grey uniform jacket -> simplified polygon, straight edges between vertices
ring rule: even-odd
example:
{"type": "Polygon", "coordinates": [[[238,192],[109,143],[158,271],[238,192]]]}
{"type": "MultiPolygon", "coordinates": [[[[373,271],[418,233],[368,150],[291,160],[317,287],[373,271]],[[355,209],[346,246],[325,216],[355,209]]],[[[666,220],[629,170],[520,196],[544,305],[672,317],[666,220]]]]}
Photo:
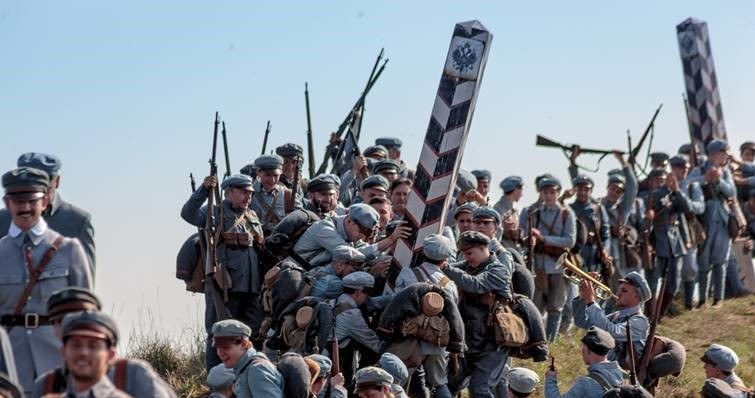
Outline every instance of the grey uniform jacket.
{"type": "Polygon", "coordinates": [[[238,398],[283,398],[283,376],[267,358],[264,354],[250,349],[244,353],[239,361],[234,367],[234,372],[236,379],[234,386],[234,392],[238,398]]]}
{"type": "Polygon", "coordinates": [[[600,328],[611,334],[616,343],[616,349],[608,353],[608,360],[622,360],[626,352],[627,335],[626,330],[627,323],[629,321],[634,349],[636,358],[641,358],[647,336],[649,329],[649,323],[648,319],[642,312],[640,306],[625,308],[607,315],[601,307],[597,304],[593,303],[588,306],[577,297],[572,300],[572,306],[574,322],[577,326],[584,329],[588,329],[593,326],[600,328]]]}
{"type": "MultiPolygon", "coordinates": [[[[557,246],[566,249],[573,247],[576,242],[576,228],[575,215],[568,206],[564,208],[558,205],[550,206],[539,204],[536,212],[533,217],[533,227],[538,228],[541,234],[544,238],[544,243],[551,246],[557,246]],[[565,210],[566,216],[563,215],[565,210]]],[[[563,272],[563,267],[557,264],[557,259],[545,254],[536,254],[534,257],[534,263],[536,270],[544,270],[548,274],[559,274],[563,272]]],[[[528,214],[530,210],[522,210],[520,220],[520,225],[523,230],[528,230],[529,226],[528,214]]]]}
{"type": "Polygon", "coordinates": [[[686,254],[686,245],[680,229],[681,218],[683,217],[683,213],[690,211],[690,203],[687,195],[682,189],[672,192],[665,186],[650,193],[646,199],[646,204],[648,208],[652,208],[655,213],[655,217],[653,221],[653,227],[652,238],[656,256],[662,258],[680,257],[686,254]]]}
{"type": "MultiPolygon", "coordinates": [[[[44,219],[50,228],[64,236],[78,239],[87,255],[93,277],[95,270],[95,253],[94,230],[89,213],[63,200],[57,191],[48,208],[43,214],[44,219]]],[[[11,216],[7,208],[0,210],[0,238],[6,235],[11,223],[11,216]]]]}
{"type": "MultiPolygon", "coordinates": [[[[596,380],[588,376],[582,376],[577,379],[573,385],[565,394],[561,394],[558,389],[557,380],[555,377],[546,377],[545,384],[545,398],[600,398],[607,390],[596,380]]],[[[594,364],[588,367],[588,373],[594,374],[610,386],[620,386],[623,382],[624,373],[617,362],[613,361],[607,361],[594,364]]]]}
{"type": "MultiPolygon", "coordinates": [[[[38,282],[32,291],[31,296],[24,308],[23,313],[46,314],[47,301],[53,292],[69,286],[75,286],[92,289],[92,278],[88,261],[81,245],[76,239],[65,238],[61,246],[40,276],[38,282]]],[[[35,377],[59,366],[61,362],[59,350],[61,345],[51,325],[27,329],[22,326],[16,326],[9,332],[20,382],[25,391],[30,392],[35,377]]],[[[9,234],[0,240],[0,258],[4,259],[0,265],[0,314],[12,314],[29,277],[24,253],[23,242],[25,234],[13,226],[9,234]]],[[[27,234],[31,234],[33,263],[36,268],[41,258],[60,234],[48,228],[43,219],[27,234]]]]}
{"type": "MultiPolygon", "coordinates": [[[[261,278],[257,250],[254,246],[243,249],[228,247],[221,238],[216,248],[218,261],[228,269],[232,283],[231,292],[259,294],[261,287],[261,278]]],[[[220,221],[221,210],[216,210],[216,222],[218,222],[218,228],[225,232],[246,233],[252,235],[255,242],[261,242],[263,234],[261,225],[254,212],[246,209],[242,210],[233,208],[229,200],[223,200],[220,205],[222,206],[222,225],[220,221]],[[239,220],[241,216],[245,220],[239,220]]],[[[202,206],[208,195],[208,191],[202,184],[192,195],[184,205],[181,211],[181,217],[190,224],[203,227],[206,221],[207,213],[207,206],[202,206]]]]}
{"type": "Polygon", "coordinates": [[[709,192],[705,199],[705,211],[702,216],[702,221],[706,229],[707,239],[698,255],[701,264],[719,264],[724,263],[728,260],[731,240],[728,234],[728,221],[730,209],[726,203],[727,199],[736,197],[736,190],[729,168],[724,168],[722,175],[718,182],[708,184],[704,177],[707,170],[712,166],[707,162],[692,170],[688,176],[688,180],[698,182],[704,192],[709,192]]]}
{"type": "MultiPolygon", "coordinates": [[[[88,398],[130,398],[132,396],[122,391],[117,389],[107,377],[103,377],[100,381],[93,385],[86,396],[88,398]]],[[[81,396],[75,392],[73,388],[73,383],[69,381],[69,386],[64,396],[66,398],[77,398],[81,396]]],[[[140,398],[139,396],[134,398],[140,398]]]]}
{"type": "MultiPolygon", "coordinates": [[[[264,230],[269,231],[281,220],[285,217],[286,213],[285,206],[285,192],[290,190],[279,183],[270,191],[264,191],[260,181],[255,181],[253,185],[255,191],[252,195],[252,200],[249,208],[255,211],[261,222],[264,230]]],[[[301,197],[298,195],[292,195],[293,205],[293,209],[298,209],[302,207],[301,197]]]]}
{"type": "Polygon", "coordinates": [[[300,256],[308,262],[312,268],[332,262],[332,253],[337,247],[345,245],[354,246],[365,255],[367,261],[372,260],[378,253],[377,244],[367,245],[363,241],[355,242],[348,242],[346,232],[344,226],[344,221],[347,216],[343,215],[321,220],[310,226],[302,235],[294,246],[294,252],[300,256]]]}
{"type": "Polygon", "coordinates": [[[339,347],[345,347],[353,340],[377,353],[381,352],[385,345],[380,339],[374,330],[369,327],[362,313],[351,296],[343,293],[336,301],[336,306],[342,303],[348,304],[352,307],[340,313],[336,316],[335,332],[339,343],[339,347]]]}

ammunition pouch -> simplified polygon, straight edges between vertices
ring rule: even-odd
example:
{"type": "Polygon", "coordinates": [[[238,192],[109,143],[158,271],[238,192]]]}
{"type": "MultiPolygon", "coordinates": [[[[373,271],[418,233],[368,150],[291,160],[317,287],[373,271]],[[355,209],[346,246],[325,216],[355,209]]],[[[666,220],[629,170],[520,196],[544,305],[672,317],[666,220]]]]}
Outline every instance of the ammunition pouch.
{"type": "Polygon", "coordinates": [[[688,226],[690,243],[694,246],[698,246],[704,243],[707,238],[707,235],[704,227],[697,217],[693,213],[688,213],[685,215],[687,222],[688,226]]]}
{"type": "Polygon", "coordinates": [[[225,243],[227,248],[232,249],[241,250],[246,249],[252,246],[254,242],[253,236],[248,233],[224,232],[222,234],[222,238],[225,243]]]}

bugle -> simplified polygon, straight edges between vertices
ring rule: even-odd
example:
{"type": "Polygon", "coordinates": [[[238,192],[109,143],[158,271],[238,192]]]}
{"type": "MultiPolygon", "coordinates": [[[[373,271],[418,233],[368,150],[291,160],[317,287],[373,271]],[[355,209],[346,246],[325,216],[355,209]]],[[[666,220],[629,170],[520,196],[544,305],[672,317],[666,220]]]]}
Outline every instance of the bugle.
{"type": "Polygon", "coordinates": [[[580,268],[569,252],[566,252],[561,255],[557,261],[564,267],[564,275],[570,282],[579,285],[583,279],[592,283],[597,297],[601,300],[605,300],[609,298],[619,299],[618,297],[612,293],[610,288],[591,275],[580,268]]]}

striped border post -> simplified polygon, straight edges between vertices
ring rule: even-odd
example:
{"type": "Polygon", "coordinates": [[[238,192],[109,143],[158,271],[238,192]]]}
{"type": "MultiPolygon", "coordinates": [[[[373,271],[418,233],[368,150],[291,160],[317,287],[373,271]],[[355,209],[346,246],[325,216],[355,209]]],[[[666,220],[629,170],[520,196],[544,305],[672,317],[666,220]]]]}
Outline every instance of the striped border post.
{"type": "Polygon", "coordinates": [[[436,96],[414,180],[414,186],[408,197],[406,220],[413,231],[408,239],[398,241],[393,255],[403,267],[419,264],[423,240],[429,234],[441,232],[444,225],[452,194],[470,126],[492,38],[492,34],[478,21],[474,20],[456,24],[454,30],[436,96]]]}
{"type": "Polygon", "coordinates": [[[692,138],[699,149],[704,152],[705,145],[712,140],[717,138],[726,139],[726,131],[723,117],[722,108],[706,22],[692,18],[688,18],[676,27],[688,101],[688,115],[692,138]]]}

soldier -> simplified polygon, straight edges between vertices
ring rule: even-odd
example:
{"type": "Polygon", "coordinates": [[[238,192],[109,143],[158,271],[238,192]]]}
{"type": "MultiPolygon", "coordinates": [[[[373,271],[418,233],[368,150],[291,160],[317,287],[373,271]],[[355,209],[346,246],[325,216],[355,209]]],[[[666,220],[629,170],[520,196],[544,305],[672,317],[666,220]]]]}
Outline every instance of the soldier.
{"type": "Polygon", "coordinates": [[[115,350],[118,340],[118,330],[114,320],[108,315],[98,311],[84,311],[67,314],[62,323],[62,333],[63,345],[61,349],[61,354],[68,372],[68,385],[66,396],[71,397],[94,397],[113,398],[130,397],[132,396],[116,388],[107,376],[110,361],[114,359],[116,354],[115,350]]]}
{"type": "Polygon", "coordinates": [[[737,398],[737,392],[732,388],[728,384],[722,380],[714,378],[710,378],[705,381],[700,392],[702,398],[737,398]]]}
{"type": "Polygon", "coordinates": [[[378,212],[379,216],[379,228],[380,236],[384,236],[386,229],[387,225],[393,220],[393,216],[392,205],[389,199],[384,196],[376,196],[371,199],[367,204],[374,208],[378,212]]]}
{"type": "Polygon", "coordinates": [[[373,237],[376,232],[379,221],[379,216],[375,209],[365,204],[355,204],[350,206],[346,215],[333,217],[319,221],[308,228],[295,244],[294,252],[310,264],[310,269],[331,262],[333,250],[344,245],[349,246],[356,245],[358,250],[365,255],[365,260],[369,261],[375,258],[378,253],[386,250],[394,245],[399,238],[408,236],[408,228],[398,227],[387,238],[372,244],[367,244],[373,237]]]}
{"type": "Polygon", "coordinates": [[[535,241],[535,255],[533,260],[535,276],[535,296],[533,300],[540,310],[547,312],[546,334],[550,342],[555,341],[559,328],[566,297],[566,280],[563,276],[563,268],[557,261],[561,255],[574,246],[576,239],[576,227],[574,214],[570,209],[561,206],[557,201],[561,187],[560,181],[554,178],[544,177],[539,180],[538,185],[540,201],[526,212],[522,212],[520,223],[522,229],[531,231],[530,239],[535,241]],[[529,228],[529,218],[532,218],[532,227],[529,228]],[[533,216],[529,217],[530,212],[533,216]]]}
{"type": "Polygon", "coordinates": [[[387,180],[389,184],[398,179],[400,175],[401,165],[400,163],[394,160],[390,159],[384,159],[376,162],[372,169],[373,175],[379,175],[383,177],[387,180]]]}
{"type": "MultiPolygon", "coordinates": [[[[172,389],[155,371],[150,364],[143,360],[120,358],[110,362],[107,372],[107,376],[116,388],[130,395],[137,397],[172,398],[177,396],[172,389]]],[[[56,336],[62,340],[62,320],[68,314],[83,311],[101,311],[101,303],[95,294],[89,290],[77,287],[68,287],[55,292],[50,297],[47,304],[47,313],[55,329],[56,336]]],[[[68,387],[68,370],[64,365],[54,369],[39,377],[35,381],[31,397],[43,397],[48,394],[61,393],[65,392],[68,387]]]]}
{"type": "MultiPolygon", "coordinates": [[[[473,221],[472,216],[473,211],[478,207],[476,203],[472,202],[469,202],[455,208],[453,213],[454,215],[454,235],[458,238],[464,232],[474,230],[474,225],[473,221]]],[[[458,258],[460,262],[461,257],[459,253],[458,258]]]]}
{"type": "Polygon", "coordinates": [[[699,272],[698,276],[699,298],[698,308],[705,305],[708,295],[709,281],[711,270],[713,274],[713,303],[716,307],[724,297],[725,268],[729,255],[731,244],[731,239],[728,232],[729,215],[730,211],[727,200],[734,198],[736,192],[730,171],[726,166],[729,159],[727,151],[729,146],[725,140],[715,139],[708,143],[706,150],[708,157],[707,161],[690,172],[689,179],[700,183],[705,197],[705,210],[702,219],[706,232],[706,240],[699,252],[698,259],[699,272]]]}
{"type": "MultiPolygon", "coordinates": [[[[293,189],[292,185],[297,176],[300,177],[301,173],[301,161],[303,164],[303,150],[301,146],[293,143],[287,143],[276,148],[275,153],[283,159],[282,173],[279,182],[289,189],[293,189]]],[[[299,198],[303,198],[303,194],[301,190],[303,181],[299,180],[300,184],[296,189],[296,193],[299,198]]]]}
{"type": "Polygon", "coordinates": [[[328,299],[337,299],[343,292],[342,279],[346,276],[353,272],[362,270],[365,262],[365,256],[359,251],[352,247],[344,245],[333,250],[332,261],[330,264],[318,267],[309,272],[309,274],[313,281],[311,290],[309,295],[328,299]]]}
{"type": "MultiPolygon", "coordinates": [[[[89,213],[63,200],[59,192],[61,177],[59,173],[61,162],[58,158],[52,155],[31,152],[21,155],[17,161],[17,167],[29,167],[41,170],[47,173],[50,178],[50,184],[47,193],[49,203],[42,215],[51,229],[66,237],[77,238],[83,247],[89,261],[93,278],[95,270],[95,254],[94,231],[89,213]]],[[[0,238],[8,233],[12,218],[7,208],[0,210],[0,238]]]]}
{"type": "Polygon", "coordinates": [[[389,185],[388,181],[383,177],[379,175],[372,175],[363,180],[360,185],[360,189],[358,193],[358,200],[354,203],[368,203],[373,197],[387,197],[389,185]]]}
{"type": "Polygon", "coordinates": [[[389,190],[389,198],[392,204],[392,208],[394,216],[394,221],[403,219],[407,210],[406,206],[408,201],[408,196],[414,183],[410,180],[405,178],[399,178],[391,183],[389,190]]]}
{"type": "Polygon", "coordinates": [[[356,197],[361,182],[370,175],[370,172],[376,163],[387,158],[387,149],[379,145],[367,147],[361,156],[353,157],[351,169],[344,171],[340,177],[341,181],[339,199],[347,206],[356,202],[352,202],[356,197]]]}
{"type": "Polygon", "coordinates": [[[398,138],[386,137],[376,139],[375,145],[381,145],[387,149],[388,153],[388,158],[397,161],[401,166],[400,176],[412,180],[414,179],[414,171],[407,167],[405,163],[401,158],[401,153],[402,141],[398,138]]]}
{"type": "Polygon", "coordinates": [[[455,244],[446,237],[439,234],[428,234],[423,241],[423,248],[424,261],[419,265],[415,267],[403,267],[396,281],[395,292],[397,293],[412,284],[418,282],[426,282],[434,284],[440,287],[446,291],[455,303],[459,303],[459,296],[456,284],[447,277],[441,269],[441,264],[445,264],[456,256],[456,249],[455,244]]]}
{"type": "MultiPolygon", "coordinates": [[[[227,272],[231,281],[231,286],[225,306],[232,317],[248,324],[253,330],[258,331],[263,317],[259,296],[261,288],[263,272],[260,268],[258,253],[264,239],[260,222],[255,212],[249,208],[254,190],[253,181],[249,176],[238,174],[225,179],[221,186],[224,192],[224,199],[218,206],[216,217],[221,238],[217,243],[217,260],[227,272]]],[[[209,175],[184,205],[181,211],[181,217],[189,223],[198,227],[205,227],[208,208],[202,206],[210,191],[217,186],[217,178],[209,175]]],[[[205,291],[205,325],[208,335],[205,366],[209,369],[220,362],[211,346],[212,340],[211,330],[214,323],[218,320],[211,292],[205,291]]]]}
{"type": "Polygon", "coordinates": [[[409,398],[403,389],[408,385],[410,374],[405,364],[395,355],[386,351],[381,356],[378,362],[378,367],[386,371],[393,377],[393,381],[391,385],[391,391],[395,396],[397,398],[409,398]]]}
{"type": "Polygon", "coordinates": [[[511,271],[497,260],[489,251],[490,238],[476,231],[468,231],[461,234],[457,243],[458,248],[463,254],[465,261],[452,265],[441,265],[441,269],[459,287],[462,297],[459,309],[465,324],[465,339],[467,346],[463,376],[460,380],[455,380],[450,388],[452,396],[461,390],[468,380],[471,397],[492,397],[493,390],[499,381],[508,357],[508,349],[497,344],[493,335],[489,330],[490,326],[488,317],[493,301],[509,300],[513,298],[511,287],[511,271]]]}
{"type": "Polygon", "coordinates": [[[740,152],[740,157],[743,162],[747,163],[751,163],[755,162],[755,142],[749,141],[745,141],[747,142],[742,143],[739,148],[740,152]]]}
{"type": "Polygon", "coordinates": [[[724,381],[736,391],[734,398],[747,398],[752,389],[746,387],[743,381],[738,377],[734,371],[739,362],[739,359],[736,353],[728,347],[717,344],[711,344],[700,359],[704,364],[705,373],[707,378],[719,379],[724,381]]]}
{"type": "Polygon", "coordinates": [[[255,182],[254,180],[252,201],[250,207],[258,216],[262,222],[263,230],[266,234],[282,219],[292,210],[301,208],[301,198],[297,195],[293,195],[291,189],[287,188],[279,181],[282,174],[283,160],[279,155],[262,155],[256,159],[254,164],[256,169],[257,178],[255,182]]]}
{"type": "Polygon", "coordinates": [[[375,363],[386,345],[380,339],[374,330],[370,328],[360,309],[368,300],[370,291],[374,286],[375,280],[373,276],[363,271],[357,271],[345,276],[342,283],[343,287],[343,292],[336,301],[333,311],[335,318],[335,332],[340,349],[340,356],[342,363],[342,368],[345,380],[349,381],[354,373],[354,369],[358,368],[355,353],[359,353],[360,363],[375,363]]]}
{"type": "Polygon", "coordinates": [[[327,216],[331,217],[337,215],[344,215],[346,210],[338,200],[339,194],[338,188],[340,181],[336,175],[332,174],[323,174],[315,177],[310,180],[307,185],[307,190],[308,200],[304,202],[304,209],[312,211],[320,217],[323,218],[327,216]]]}
{"type": "Polygon", "coordinates": [[[316,362],[319,366],[320,370],[317,378],[312,384],[312,391],[318,398],[346,398],[348,394],[346,390],[343,386],[343,376],[340,372],[336,376],[331,376],[332,363],[331,359],[326,356],[318,354],[314,354],[306,357],[316,362]]]}
{"type": "Polygon", "coordinates": [[[233,396],[233,387],[235,379],[233,368],[226,368],[224,364],[219,364],[210,369],[207,376],[207,385],[210,390],[210,394],[204,397],[207,398],[229,398],[233,396]]]}
{"type": "Polygon", "coordinates": [[[651,296],[651,292],[647,282],[639,273],[631,272],[621,279],[619,288],[614,294],[618,296],[615,305],[620,309],[613,313],[606,315],[602,308],[597,304],[593,284],[584,279],[579,286],[580,296],[573,300],[574,321],[577,326],[586,329],[595,326],[609,333],[618,344],[616,348],[608,354],[608,359],[618,361],[623,364],[629,364],[627,357],[628,351],[626,325],[630,323],[635,358],[641,358],[644,350],[644,343],[648,335],[649,323],[648,318],[642,313],[642,306],[651,296]]]}
{"type": "Polygon", "coordinates": [[[50,228],[42,216],[49,203],[47,193],[50,183],[48,175],[42,170],[24,167],[5,173],[2,177],[2,184],[5,190],[4,203],[13,219],[7,235],[0,240],[0,256],[3,260],[4,282],[0,291],[0,323],[9,331],[20,383],[27,394],[31,391],[34,378],[60,365],[60,343],[46,313],[46,304],[52,292],[68,286],[77,286],[92,289],[92,276],[86,254],[78,240],[64,237],[50,228]]]}
{"type": "Polygon", "coordinates": [[[234,387],[234,392],[237,398],[272,397],[283,398],[283,378],[281,374],[262,352],[255,351],[249,338],[252,330],[244,323],[234,319],[226,319],[213,324],[211,332],[212,345],[216,351],[224,366],[233,369],[236,379],[234,387]]]}
{"type": "Polygon", "coordinates": [[[558,371],[549,369],[545,376],[545,398],[600,398],[607,391],[622,384],[624,375],[623,371],[617,362],[608,358],[607,354],[613,350],[615,346],[614,338],[608,332],[596,327],[591,327],[581,340],[582,344],[581,352],[583,361],[588,367],[588,375],[579,377],[568,391],[562,395],[559,391],[557,383],[558,371]]]}
{"type": "Polygon", "coordinates": [[[372,366],[357,370],[354,394],[360,398],[394,398],[395,396],[391,391],[391,386],[393,383],[393,377],[386,371],[377,367],[372,366]]]}
{"type": "Polygon", "coordinates": [[[636,177],[631,167],[626,161],[621,153],[614,152],[614,155],[621,164],[621,169],[608,176],[606,196],[600,202],[607,215],[610,234],[609,254],[613,261],[615,272],[610,282],[612,287],[617,287],[618,279],[630,272],[639,270],[641,264],[629,261],[626,250],[636,250],[638,236],[637,231],[638,225],[630,224],[630,216],[635,208],[638,186],[636,177]],[[630,249],[626,248],[631,245],[630,249]]]}
{"type": "Polygon", "coordinates": [[[486,170],[472,170],[471,173],[476,177],[477,183],[477,187],[476,189],[481,196],[485,198],[487,204],[491,201],[489,199],[490,187],[491,175],[490,171],[486,170]]]}
{"type": "Polygon", "coordinates": [[[519,211],[515,206],[521,198],[523,194],[523,179],[518,176],[508,176],[500,183],[500,187],[505,193],[493,207],[501,216],[503,229],[501,242],[508,250],[521,250],[521,231],[519,227],[519,211]]]}
{"type": "Polygon", "coordinates": [[[514,398],[524,398],[529,397],[534,393],[536,388],[540,381],[539,377],[536,373],[529,369],[521,367],[516,367],[510,369],[507,375],[508,383],[508,394],[514,398]]]}

